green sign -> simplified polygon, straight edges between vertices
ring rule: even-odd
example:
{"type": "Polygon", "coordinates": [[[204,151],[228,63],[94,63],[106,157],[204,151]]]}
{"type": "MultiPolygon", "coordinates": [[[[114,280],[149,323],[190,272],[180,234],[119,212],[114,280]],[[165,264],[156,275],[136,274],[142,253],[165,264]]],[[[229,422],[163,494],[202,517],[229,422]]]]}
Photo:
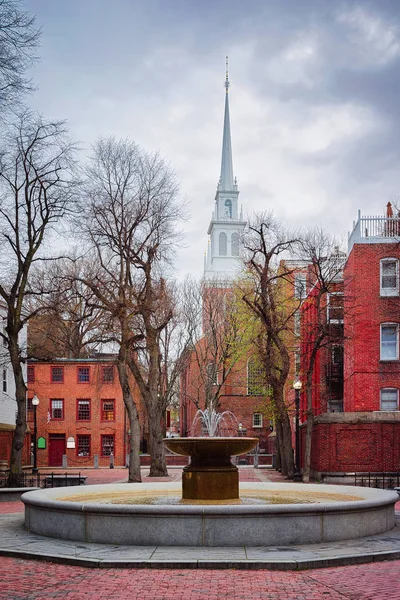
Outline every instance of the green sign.
{"type": "Polygon", "coordinates": [[[40,449],[46,449],[46,439],[43,437],[39,437],[37,443],[37,448],[40,449]]]}

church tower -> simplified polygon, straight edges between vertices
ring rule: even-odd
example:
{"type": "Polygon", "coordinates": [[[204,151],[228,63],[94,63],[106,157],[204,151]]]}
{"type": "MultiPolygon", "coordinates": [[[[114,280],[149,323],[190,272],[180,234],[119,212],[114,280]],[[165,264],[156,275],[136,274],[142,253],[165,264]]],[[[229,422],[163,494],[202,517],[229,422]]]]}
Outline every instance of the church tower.
{"type": "Polygon", "coordinates": [[[230,84],[228,76],[228,57],[226,61],[225,102],[222,153],[220,178],[218,183],[214,209],[208,230],[209,242],[204,264],[204,281],[217,280],[228,283],[233,281],[238,272],[240,265],[239,258],[241,254],[241,239],[246,223],[243,219],[241,210],[239,215],[238,199],[239,193],[237,182],[233,175],[233,167],[229,107],[229,90],[230,84]]]}

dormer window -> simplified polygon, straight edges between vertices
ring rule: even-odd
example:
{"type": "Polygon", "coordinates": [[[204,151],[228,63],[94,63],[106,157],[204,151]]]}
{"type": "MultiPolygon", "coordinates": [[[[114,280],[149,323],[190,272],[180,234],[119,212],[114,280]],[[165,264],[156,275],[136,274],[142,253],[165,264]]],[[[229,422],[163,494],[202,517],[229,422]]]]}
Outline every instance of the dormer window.
{"type": "Polygon", "coordinates": [[[399,269],[398,260],[394,258],[385,258],[380,261],[380,296],[399,296],[399,269]]]}

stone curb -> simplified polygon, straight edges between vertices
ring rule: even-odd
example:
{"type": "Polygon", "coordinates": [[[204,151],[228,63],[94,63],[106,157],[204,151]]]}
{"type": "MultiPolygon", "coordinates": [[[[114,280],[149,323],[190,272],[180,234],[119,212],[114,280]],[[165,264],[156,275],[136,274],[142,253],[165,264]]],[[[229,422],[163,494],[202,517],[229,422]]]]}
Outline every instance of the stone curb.
{"type": "Polygon", "coordinates": [[[225,570],[231,569],[240,570],[261,570],[294,571],[372,563],[400,559],[400,551],[395,550],[372,553],[347,555],[335,557],[300,560],[268,560],[264,561],[256,560],[207,560],[203,559],[182,561],[183,560],[139,560],[135,559],[105,560],[75,557],[65,555],[4,549],[0,549],[0,556],[62,564],[89,568],[112,569],[118,568],[135,569],[192,569],[225,570]]]}

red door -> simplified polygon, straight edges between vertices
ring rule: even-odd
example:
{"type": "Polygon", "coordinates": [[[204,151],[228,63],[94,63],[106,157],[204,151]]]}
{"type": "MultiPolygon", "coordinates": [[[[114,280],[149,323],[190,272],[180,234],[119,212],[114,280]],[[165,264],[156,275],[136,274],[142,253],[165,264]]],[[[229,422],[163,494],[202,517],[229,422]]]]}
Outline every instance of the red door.
{"type": "Polygon", "coordinates": [[[48,461],[49,466],[62,466],[62,457],[65,452],[66,447],[65,440],[65,434],[59,435],[54,434],[49,436],[49,463],[48,461]]]}

